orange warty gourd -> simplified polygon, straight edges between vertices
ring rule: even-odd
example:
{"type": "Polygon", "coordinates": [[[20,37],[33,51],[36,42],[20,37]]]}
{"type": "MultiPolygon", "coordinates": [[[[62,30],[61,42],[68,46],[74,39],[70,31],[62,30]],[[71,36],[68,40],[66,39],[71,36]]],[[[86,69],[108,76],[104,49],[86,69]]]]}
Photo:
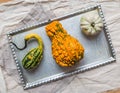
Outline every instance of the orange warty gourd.
{"type": "Polygon", "coordinates": [[[66,30],[62,27],[62,24],[58,21],[54,21],[52,22],[45,27],[47,35],[49,36],[52,42],[52,53],[53,57],[56,61],[56,63],[63,67],[67,67],[75,65],[75,63],[76,63],[81,59],[83,58],[84,54],[84,49],[82,45],[80,44],[78,40],[68,34],[66,30]]]}

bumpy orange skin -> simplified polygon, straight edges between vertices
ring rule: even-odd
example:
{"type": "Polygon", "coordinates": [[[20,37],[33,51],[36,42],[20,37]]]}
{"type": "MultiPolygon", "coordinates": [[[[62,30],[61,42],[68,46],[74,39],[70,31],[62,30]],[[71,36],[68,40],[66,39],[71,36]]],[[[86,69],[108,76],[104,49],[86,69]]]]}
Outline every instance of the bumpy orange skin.
{"type": "Polygon", "coordinates": [[[80,44],[78,40],[68,34],[67,33],[67,32],[62,26],[59,22],[60,21],[53,21],[53,22],[47,25],[46,28],[47,35],[49,36],[52,42],[52,54],[54,59],[56,60],[57,64],[58,64],[63,67],[66,67],[75,65],[75,63],[76,63],[83,58],[84,54],[84,49],[82,45],[80,44]]]}

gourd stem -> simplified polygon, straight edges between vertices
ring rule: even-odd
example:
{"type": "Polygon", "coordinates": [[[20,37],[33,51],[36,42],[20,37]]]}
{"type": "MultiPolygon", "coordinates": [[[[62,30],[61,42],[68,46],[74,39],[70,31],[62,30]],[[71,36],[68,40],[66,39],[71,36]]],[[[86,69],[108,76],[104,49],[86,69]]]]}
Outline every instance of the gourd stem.
{"type": "Polygon", "coordinates": [[[23,48],[19,48],[15,43],[11,42],[18,50],[24,50],[27,46],[27,40],[25,40],[25,46],[23,48]]]}
{"type": "Polygon", "coordinates": [[[27,36],[26,34],[24,41],[25,39],[25,44],[23,48],[19,48],[15,43],[11,42],[18,50],[22,50],[26,48],[27,46],[27,41],[31,39],[31,38],[35,38],[38,42],[38,46],[41,50],[42,48],[43,43],[41,37],[40,39],[39,35],[35,34],[28,34],[27,36]]]}
{"type": "Polygon", "coordinates": [[[48,22],[51,22],[51,19],[48,19],[48,22]]]}
{"type": "Polygon", "coordinates": [[[94,27],[95,25],[94,21],[93,23],[92,21],[91,26],[94,27]]]}

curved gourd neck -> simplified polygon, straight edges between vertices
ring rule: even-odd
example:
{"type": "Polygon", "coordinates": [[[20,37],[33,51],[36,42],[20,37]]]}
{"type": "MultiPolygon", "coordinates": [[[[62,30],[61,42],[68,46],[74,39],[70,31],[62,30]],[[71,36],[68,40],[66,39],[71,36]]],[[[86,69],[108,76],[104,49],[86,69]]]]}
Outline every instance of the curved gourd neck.
{"type": "Polygon", "coordinates": [[[41,37],[37,34],[32,34],[34,33],[30,34],[29,34],[25,36],[25,40],[30,40],[31,38],[35,38],[38,42],[38,48],[42,49],[43,43],[41,37]]]}

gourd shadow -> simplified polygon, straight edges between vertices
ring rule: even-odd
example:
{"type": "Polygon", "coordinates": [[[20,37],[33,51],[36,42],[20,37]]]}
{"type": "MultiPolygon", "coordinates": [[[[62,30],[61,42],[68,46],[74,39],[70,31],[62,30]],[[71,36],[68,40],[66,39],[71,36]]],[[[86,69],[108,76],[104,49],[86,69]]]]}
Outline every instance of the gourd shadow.
{"type": "Polygon", "coordinates": [[[27,70],[28,73],[32,73],[33,74],[37,71],[38,71],[39,68],[41,63],[37,66],[37,67],[31,70],[27,70]]]}
{"type": "Polygon", "coordinates": [[[81,61],[83,59],[79,60],[76,64],[75,62],[75,65],[68,67],[63,67],[59,65],[58,66],[62,71],[62,72],[66,73],[70,73],[76,71],[74,70],[78,69],[79,65],[80,67],[81,61]]]}
{"type": "Polygon", "coordinates": [[[83,35],[83,37],[88,39],[89,40],[95,39],[99,36],[100,32],[95,35],[91,36],[93,35],[90,36],[86,35],[82,32],[81,32],[83,35]]]}
{"type": "Polygon", "coordinates": [[[27,73],[33,74],[37,72],[38,71],[39,71],[41,63],[42,65],[43,56],[42,59],[41,58],[40,62],[35,68],[27,70],[28,69],[25,69],[27,73]]]}

